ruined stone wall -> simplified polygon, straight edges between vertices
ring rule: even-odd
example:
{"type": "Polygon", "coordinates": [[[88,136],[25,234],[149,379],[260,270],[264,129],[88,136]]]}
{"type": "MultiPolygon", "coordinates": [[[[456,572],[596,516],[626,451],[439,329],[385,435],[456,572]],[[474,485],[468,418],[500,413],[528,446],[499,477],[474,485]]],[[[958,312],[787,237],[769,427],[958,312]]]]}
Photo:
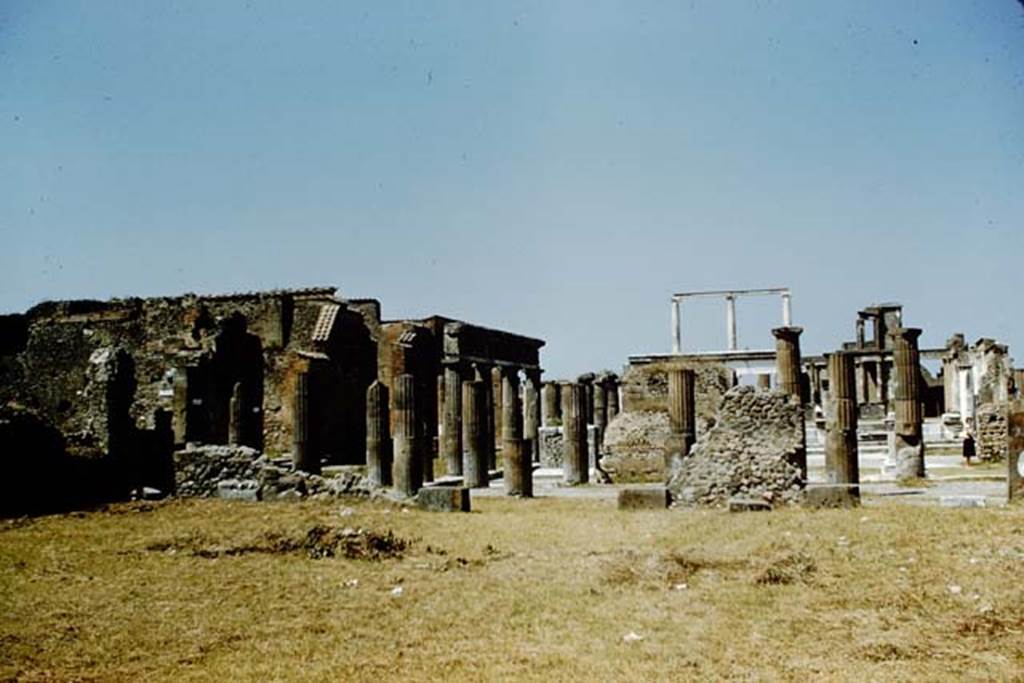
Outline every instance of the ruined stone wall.
{"type": "Polygon", "coordinates": [[[700,435],[689,456],[676,464],[668,486],[676,504],[684,506],[721,506],[734,496],[751,497],[765,500],[777,505],[795,502],[800,498],[805,483],[798,463],[802,445],[803,416],[800,401],[783,393],[740,386],[729,390],[723,398],[714,426],[700,435]]]}
{"type": "Polygon", "coordinates": [[[976,452],[979,459],[985,461],[1004,461],[1008,455],[1008,423],[1007,412],[1008,404],[1004,403],[994,404],[989,403],[978,407],[976,415],[976,452]]]}
{"type": "Polygon", "coordinates": [[[668,388],[668,367],[678,367],[695,370],[696,415],[698,431],[704,431],[712,424],[722,398],[730,388],[732,373],[722,362],[712,361],[689,360],[684,362],[673,362],[663,361],[630,365],[621,378],[622,412],[635,412],[650,411],[667,412],[668,388]]]}

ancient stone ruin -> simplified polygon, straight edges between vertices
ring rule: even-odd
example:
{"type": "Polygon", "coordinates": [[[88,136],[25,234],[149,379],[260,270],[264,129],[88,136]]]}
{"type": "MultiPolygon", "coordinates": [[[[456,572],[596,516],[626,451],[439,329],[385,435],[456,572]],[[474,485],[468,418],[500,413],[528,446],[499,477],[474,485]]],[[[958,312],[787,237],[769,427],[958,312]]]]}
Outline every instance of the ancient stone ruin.
{"type": "MultiPolygon", "coordinates": [[[[523,375],[534,393],[539,395],[539,351],[544,341],[437,316],[418,320],[382,320],[377,300],[340,298],[332,287],[223,295],[42,303],[22,314],[0,316],[0,435],[13,454],[38,453],[35,457],[19,457],[1,497],[8,513],[62,508],[137,495],[183,494],[253,497],[363,491],[393,485],[408,496],[436,478],[435,468],[462,473],[463,388],[478,379],[482,396],[468,410],[477,427],[477,449],[486,456],[474,485],[485,484],[502,441],[500,381],[523,375]],[[28,482],[48,481],[46,487],[24,485],[28,482]]],[[[538,450],[539,400],[532,400],[522,440],[526,456],[538,450]]]]}
{"type": "MultiPolygon", "coordinates": [[[[3,514],[35,513],[127,498],[172,495],[268,500],[355,495],[418,499],[429,509],[467,509],[470,489],[488,488],[495,479],[507,496],[530,498],[539,472],[563,487],[660,482],[665,488],[632,490],[622,497],[635,507],[727,506],[750,510],[807,501],[857,503],[866,459],[882,457],[881,471],[868,474],[908,483],[927,477],[929,452],[956,452],[974,442],[978,460],[1018,462],[1023,371],[1014,369],[1006,346],[984,337],[969,346],[962,334],[951,335],[944,348],[920,348],[920,329],[904,326],[902,306],[885,302],[857,312],[853,340],[824,355],[804,355],[788,289],[683,292],[672,296],[672,352],[631,356],[622,371],[598,370],[567,380],[542,380],[541,340],[439,316],[386,321],[377,300],[342,298],[333,286],[237,294],[42,303],[23,313],[0,316],[0,437],[10,453],[1,497],[3,514]],[[690,353],[683,349],[681,304],[691,298],[721,298],[726,304],[726,348],[690,353]],[[778,296],[782,303],[782,325],[773,329],[774,348],[740,349],[735,301],[742,296],[778,296]],[[811,474],[807,458],[820,458],[824,468],[811,474]]],[[[1010,491],[1018,492],[1021,472],[1011,476],[1010,491]]]]}

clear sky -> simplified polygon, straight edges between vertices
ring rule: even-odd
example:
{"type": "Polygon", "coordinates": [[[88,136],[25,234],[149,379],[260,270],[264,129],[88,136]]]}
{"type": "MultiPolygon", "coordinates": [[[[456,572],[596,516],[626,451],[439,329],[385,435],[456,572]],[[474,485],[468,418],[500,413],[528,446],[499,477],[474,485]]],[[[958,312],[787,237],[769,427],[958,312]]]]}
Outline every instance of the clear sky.
{"type": "MultiPolygon", "coordinates": [[[[856,309],[880,300],[903,301],[906,324],[924,327],[923,346],[941,345],[951,332],[999,338],[1024,361],[1024,229],[1024,6],[1015,0],[501,2],[0,0],[0,311],[18,311],[44,299],[173,294],[336,284],[343,296],[381,298],[385,317],[451,316],[547,339],[543,360],[552,377],[623,364],[630,353],[669,350],[669,293],[691,289],[790,286],[806,352],[823,352],[852,337],[856,309]]],[[[708,301],[684,311],[684,344],[693,350],[724,347],[723,304],[708,301]]],[[[740,301],[740,346],[766,348],[780,309],[775,299],[740,301]]]]}

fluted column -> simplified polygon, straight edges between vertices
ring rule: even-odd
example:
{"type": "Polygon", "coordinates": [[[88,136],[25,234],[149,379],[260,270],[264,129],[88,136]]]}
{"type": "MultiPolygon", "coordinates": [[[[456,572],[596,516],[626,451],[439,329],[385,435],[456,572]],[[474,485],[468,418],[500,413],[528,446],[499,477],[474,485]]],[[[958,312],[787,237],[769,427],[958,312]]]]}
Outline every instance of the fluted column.
{"type": "Polygon", "coordinates": [[[232,394],[229,403],[228,443],[232,445],[239,445],[244,443],[244,430],[243,425],[245,417],[245,409],[242,390],[242,386],[240,382],[236,382],[233,386],[232,394]]]}
{"type": "Polygon", "coordinates": [[[561,425],[560,393],[560,386],[559,382],[549,381],[543,383],[542,394],[542,420],[543,426],[549,427],[561,425]]]}
{"type": "Polygon", "coordinates": [[[826,441],[825,470],[828,483],[837,484],[859,484],[859,470],[858,457],[856,383],[854,367],[854,359],[851,354],[840,351],[826,355],[829,381],[829,400],[826,409],[826,441]]]}
{"type": "Polygon", "coordinates": [[[487,407],[484,382],[480,380],[462,382],[462,422],[463,456],[462,472],[465,486],[472,488],[485,488],[489,486],[487,455],[487,407]]]}
{"type": "Polygon", "coordinates": [[[606,379],[606,390],[608,421],[610,422],[620,413],[619,388],[619,377],[615,374],[611,372],[606,379]]]}
{"type": "Polygon", "coordinates": [[[563,474],[565,483],[571,485],[586,484],[589,479],[589,461],[584,387],[580,384],[566,382],[561,385],[563,433],[563,474]]]}
{"type": "Polygon", "coordinates": [[[681,459],[687,456],[696,439],[695,374],[692,369],[680,368],[671,368],[668,372],[668,401],[670,424],[672,436],[665,457],[665,464],[668,471],[673,467],[677,458],[681,459]]]}
{"type": "Polygon", "coordinates": [[[782,327],[771,330],[776,339],[777,380],[779,389],[802,400],[801,373],[801,358],[799,338],[803,328],[797,327],[782,327]]]}
{"type": "Polygon", "coordinates": [[[889,333],[893,343],[894,376],[893,397],[895,416],[895,444],[894,461],[897,478],[925,477],[924,448],[922,433],[923,412],[921,402],[922,386],[918,342],[922,330],[915,328],[895,328],[889,333]]]}
{"type": "Polygon", "coordinates": [[[392,443],[390,433],[389,394],[388,388],[378,381],[374,381],[367,390],[366,409],[367,430],[366,459],[369,483],[376,487],[390,486],[392,482],[392,443]]]}
{"type": "Polygon", "coordinates": [[[319,457],[315,454],[310,442],[309,385],[309,373],[304,371],[296,374],[295,393],[292,410],[293,416],[293,438],[292,449],[293,465],[296,469],[312,473],[320,473],[319,457]]]}
{"type": "Polygon", "coordinates": [[[393,440],[394,453],[393,472],[392,476],[395,490],[407,496],[415,495],[422,486],[422,455],[417,447],[417,432],[414,376],[410,374],[401,374],[394,381],[394,392],[395,432],[393,440]]]}
{"type": "Polygon", "coordinates": [[[523,418],[521,400],[519,394],[519,382],[518,371],[514,369],[502,369],[502,448],[505,492],[508,496],[532,497],[532,458],[523,441],[523,418]]]}
{"type": "Polygon", "coordinates": [[[443,433],[442,454],[445,460],[448,474],[459,475],[463,474],[462,463],[462,374],[458,365],[454,364],[445,365],[443,376],[443,433]]]}
{"type": "Polygon", "coordinates": [[[492,369],[490,365],[474,364],[474,378],[484,383],[484,399],[486,411],[482,424],[486,441],[485,449],[487,460],[487,468],[496,469],[495,427],[494,412],[495,398],[492,377],[492,369]]]}
{"type": "Polygon", "coordinates": [[[531,462],[539,462],[540,450],[539,429],[541,421],[540,389],[541,385],[541,370],[527,370],[526,375],[526,381],[523,392],[524,426],[524,436],[531,462]]]}
{"type": "Polygon", "coordinates": [[[599,378],[592,384],[593,394],[593,407],[595,431],[595,448],[598,460],[603,452],[603,440],[607,425],[608,420],[607,405],[607,389],[603,378],[599,378]]]}
{"type": "Polygon", "coordinates": [[[594,424],[594,387],[595,373],[586,373],[581,375],[577,378],[577,382],[582,386],[584,394],[583,396],[584,414],[587,425],[594,424]]]}

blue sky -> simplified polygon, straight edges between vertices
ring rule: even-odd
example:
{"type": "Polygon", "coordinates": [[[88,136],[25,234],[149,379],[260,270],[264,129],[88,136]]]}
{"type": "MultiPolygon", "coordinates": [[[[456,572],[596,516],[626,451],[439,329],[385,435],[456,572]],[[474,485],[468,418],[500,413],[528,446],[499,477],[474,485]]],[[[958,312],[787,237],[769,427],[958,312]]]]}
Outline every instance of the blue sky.
{"type": "MultiPolygon", "coordinates": [[[[336,284],[344,296],[381,298],[386,318],[443,314],[545,338],[544,361],[552,377],[623,364],[628,354],[669,349],[669,293],[704,288],[790,286],[806,352],[827,351],[852,336],[855,310],[878,300],[903,301],[906,323],[924,328],[923,345],[938,346],[955,331],[1024,345],[1024,316],[1016,305],[1024,284],[1024,8],[1014,0],[715,2],[183,2],[2,0],[0,9],[0,311],[17,311],[44,299],[152,295],[336,284]]],[[[725,345],[722,304],[705,301],[685,310],[686,347],[707,350],[725,345]]],[[[740,302],[740,346],[766,348],[779,314],[775,299],[740,302]]]]}

